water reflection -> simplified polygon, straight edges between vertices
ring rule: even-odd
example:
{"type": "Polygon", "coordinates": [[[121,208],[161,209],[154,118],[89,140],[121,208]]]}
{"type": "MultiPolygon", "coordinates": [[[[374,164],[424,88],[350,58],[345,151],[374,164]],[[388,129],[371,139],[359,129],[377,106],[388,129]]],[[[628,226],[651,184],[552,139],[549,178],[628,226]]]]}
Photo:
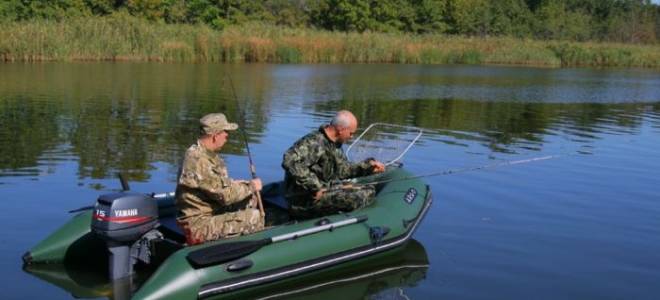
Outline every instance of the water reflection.
{"type": "MultiPolygon", "coordinates": [[[[149,103],[138,100],[115,101],[103,99],[80,103],[75,108],[60,102],[42,102],[24,98],[4,99],[0,108],[0,136],[3,141],[0,146],[0,176],[37,176],[45,163],[64,159],[68,153],[78,159],[78,178],[108,178],[118,171],[129,174],[132,180],[146,181],[155,162],[161,161],[177,166],[181,155],[194,140],[198,130],[195,118],[207,111],[228,111],[230,115],[237,115],[235,103],[226,99],[208,107],[199,105],[190,107],[180,104],[164,111],[154,112],[149,103]]],[[[324,117],[341,108],[348,108],[358,115],[362,124],[381,122],[425,128],[424,141],[436,141],[452,146],[465,146],[476,143],[494,152],[511,153],[522,151],[539,151],[551,136],[561,136],[571,142],[586,145],[598,139],[600,134],[634,134],[647,119],[658,129],[658,105],[636,104],[572,104],[488,102],[452,99],[418,99],[414,100],[332,101],[315,104],[312,110],[324,117]]],[[[264,133],[268,116],[252,109],[249,114],[248,127],[252,143],[259,143],[259,139],[264,133]]],[[[243,149],[240,138],[232,138],[225,152],[237,154],[243,149]]]]}
{"type": "MultiPolygon", "coordinates": [[[[348,299],[405,299],[405,288],[413,286],[425,278],[429,263],[425,248],[415,240],[411,240],[400,248],[347,267],[341,267],[329,272],[322,271],[310,274],[291,282],[269,287],[266,291],[256,287],[253,291],[241,294],[237,299],[335,299],[339,298],[348,299]]],[[[38,278],[56,286],[66,291],[76,298],[105,298],[117,300],[127,300],[153,270],[137,274],[136,278],[128,278],[110,283],[107,277],[107,266],[97,264],[91,262],[85,265],[31,265],[26,267],[25,271],[38,278]]]]}
{"type": "Polygon", "coordinates": [[[417,241],[412,239],[402,249],[370,261],[370,262],[338,271],[333,276],[311,276],[290,286],[273,289],[261,295],[257,294],[249,296],[260,300],[273,299],[409,299],[405,292],[406,288],[412,287],[425,278],[429,263],[425,248],[417,241]]]}
{"type": "MultiPolygon", "coordinates": [[[[194,141],[198,130],[197,119],[207,112],[222,111],[237,121],[243,108],[251,143],[258,144],[270,127],[297,122],[296,114],[309,115],[318,120],[326,118],[338,109],[345,108],[355,111],[363,126],[376,122],[423,127],[427,134],[421,142],[440,142],[450,146],[465,147],[478,143],[490,152],[515,153],[522,151],[540,151],[554,135],[586,147],[599,138],[600,134],[635,134],[646,119],[658,130],[660,104],[639,102],[660,97],[658,79],[644,71],[554,70],[509,68],[396,66],[321,66],[126,64],[5,64],[0,72],[0,177],[33,176],[53,171],[59,160],[76,160],[78,179],[112,177],[118,171],[128,174],[131,180],[148,181],[155,162],[169,163],[174,174],[183,151],[194,141]],[[634,90],[618,103],[606,103],[621,91],[621,85],[634,90]],[[229,75],[236,86],[239,102],[235,101],[227,80],[229,75]],[[580,99],[596,100],[604,99],[603,103],[581,102],[580,99]],[[423,98],[414,96],[430,94],[434,96],[423,98]],[[462,97],[447,98],[448,94],[462,97]],[[560,103],[547,100],[552,97],[560,103]]],[[[240,138],[232,138],[224,153],[239,154],[244,150],[240,138]]],[[[287,145],[293,140],[280,140],[281,145],[287,145]]]]}
{"type": "MultiPolygon", "coordinates": [[[[116,65],[94,68],[84,64],[68,64],[64,75],[57,64],[47,65],[8,65],[7,68],[18,68],[17,72],[0,72],[0,142],[0,176],[38,175],[40,163],[45,153],[63,145],[78,159],[78,173],[80,178],[105,178],[119,171],[126,173],[133,180],[147,180],[153,162],[160,161],[176,164],[184,150],[193,142],[199,129],[196,120],[206,112],[223,111],[234,120],[239,120],[239,102],[246,111],[246,126],[251,133],[250,138],[255,143],[269,115],[263,111],[268,105],[261,105],[262,94],[269,89],[269,84],[261,80],[268,77],[245,73],[233,79],[242,85],[236,102],[224,72],[233,72],[223,68],[217,76],[207,76],[208,69],[202,66],[168,66],[168,72],[161,72],[157,65],[116,65]],[[245,99],[255,99],[245,104],[245,99]]],[[[240,153],[243,149],[238,139],[232,139],[224,151],[228,153],[240,153]]]]}
{"type": "Polygon", "coordinates": [[[48,150],[52,149],[63,142],[57,120],[60,114],[58,105],[46,103],[38,106],[27,97],[17,97],[13,99],[0,98],[0,135],[2,139],[0,145],[0,170],[9,171],[5,176],[38,175],[38,171],[35,167],[40,157],[48,150]]]}
{"type": "Polygon", "coordinates": [[[77,269],[66,268],[62,265],[51,265],[46,264],[38,266],[28,266],[25,271],[40,279],[50,283],[66,291],[76,298],[91,298],[110,297],[112,288],[108,283],[103,273],[93,272],[77,269]]]}

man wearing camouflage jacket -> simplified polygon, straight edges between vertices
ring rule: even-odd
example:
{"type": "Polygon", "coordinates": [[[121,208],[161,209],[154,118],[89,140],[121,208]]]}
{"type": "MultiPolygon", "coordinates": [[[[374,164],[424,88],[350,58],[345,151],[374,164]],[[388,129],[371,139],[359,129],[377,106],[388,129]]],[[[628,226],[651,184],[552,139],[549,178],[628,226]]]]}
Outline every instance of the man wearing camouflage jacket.
{"type": "Polygon", "coordinates": [[[284,154],[282,166],[285,171],[285,195],[289,203],[290,212],[292,216],[300,219],[317,217],[336,213],[340,211],[347,212],[370,205],[374,198],[375,190],[373,186],[347,186],[343,188],[329,187],[332,183],[340,180],[382,172],[386,169],[381,162],[371,159],[358,163],[349,162],[341,146],[350,139],[357,129],[357,120],[351,112],[344,110],[338,112],[330,124],[322,126],[318,130],[308,134],[299,140],[284,154]]]}
{"type": "Polygon", "coordinates": [[[262,184],[259,178],[248,181],[233,180],[229,177],[226,166],[218,152],[227,141],[228,132],[238,129],[238,124],[228,122],[224,114],[217,113],[207,115],[200,119],[201,130],[201,137],[186,152],[176,189],[176,203],[179,213],[176,221],[184,231],[189,245],[199,244],[208,241],[256,232],[264,228],[264,218],[255,207],[253,196],[261,190],[262,184]]]}

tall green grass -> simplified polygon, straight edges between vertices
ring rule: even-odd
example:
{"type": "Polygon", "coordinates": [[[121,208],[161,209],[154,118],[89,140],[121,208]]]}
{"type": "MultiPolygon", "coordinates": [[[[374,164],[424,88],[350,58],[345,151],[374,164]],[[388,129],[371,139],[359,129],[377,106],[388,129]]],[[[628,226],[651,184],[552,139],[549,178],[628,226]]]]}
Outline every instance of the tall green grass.
{"type": "Polygon", "coordinates": [[[229,27],[222,31],[217,31],[202,25],[171,25],[154,23],[122,14],[106,17],[70,19],[62,22],[40,21],[0,23],[0,61],[143,60],[189,62],[260,62],[283,63],[396,63],[449,64],[496,64],[550,66],[585,66],[660,67],[660,45],[637,45],[543,41],[502,37],[477,38],[440,35],[416,35],[373,33],[345,33],[306,29],[296,29],[258,24],[229,27]]]}

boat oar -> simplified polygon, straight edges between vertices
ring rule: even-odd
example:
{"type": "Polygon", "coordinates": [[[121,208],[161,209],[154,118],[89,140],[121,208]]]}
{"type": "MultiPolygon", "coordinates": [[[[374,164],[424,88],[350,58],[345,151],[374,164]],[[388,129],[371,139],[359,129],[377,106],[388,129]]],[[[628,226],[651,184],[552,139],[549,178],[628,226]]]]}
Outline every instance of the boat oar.
{"type": "Polygon", "coordinates": [[[355,217],[343,220],[293,232],[259,240],[232,242],[215,245],[191,252],[187,256],[188,261],[197,268],[220,264],[246,256],[258,250],[267,245],[283,241],[290,240],[320,232],[337,228],[366,221],[369,218],[365,215],[355,217]]]}

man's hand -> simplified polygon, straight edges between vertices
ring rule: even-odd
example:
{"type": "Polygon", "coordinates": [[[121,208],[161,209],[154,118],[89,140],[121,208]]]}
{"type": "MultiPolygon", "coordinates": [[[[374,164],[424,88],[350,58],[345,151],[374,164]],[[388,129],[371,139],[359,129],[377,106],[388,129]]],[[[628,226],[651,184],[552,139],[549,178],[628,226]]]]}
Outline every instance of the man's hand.
{"type": "Polygon", "coordinates": [[[321,189],[317,191],[314,195],[314,201],[316,201],[320,200],[323,194],[325,193],[326,189],[321,189]]]}
{"type": "Polygon", "coordinates": [[[385,171],[385,166],[383,163],[376,160],[372,160],[371,159],[370,164],[372,167],[373,174],[374,173],[381,173],[385,171]]]}
{"type": "Polygon", "coordinates": [[[256,178],[249,181],[250,185],[254,188],[255,191],[261,191],[262,189],[262,183],[260,179],[261,178],[256,178]]]}

